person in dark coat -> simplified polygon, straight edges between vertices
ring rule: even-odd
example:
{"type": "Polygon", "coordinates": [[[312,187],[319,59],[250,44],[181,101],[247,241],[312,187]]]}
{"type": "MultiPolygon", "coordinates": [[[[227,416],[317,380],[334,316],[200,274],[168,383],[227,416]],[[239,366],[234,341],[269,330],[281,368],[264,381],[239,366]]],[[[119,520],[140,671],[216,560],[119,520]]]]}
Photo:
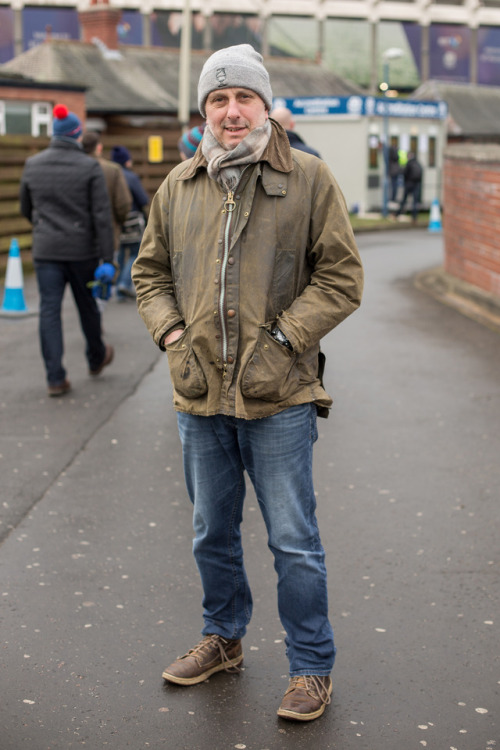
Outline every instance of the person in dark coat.
{"type": "Polygon", "coordinates": [[[81,146],[82,126],[78,117],[60,103],[54,107],[53,136],[48,148],[26,160],[20,187],[20,200],[21,212],[33,225],[32,251],[40,296],[39,331],[42,355],[45,365],[49,396],[63,396],[71,387],[63,362],[62,302],[66,284],[70,285],[79,314],[81,327],[86,341],[86,356],[90,375],[97,376],[113,360],[114,348],[103,343],[100,312],[90,287],[100,261],[111,263],[113,259],[113,230],[110,204],[104,175],[98,161],[84,153],[81,146]]]}
{"type": "Polygon", "coordinates": [[[388,152],[388,168],[391,186],[390,202],[395,202],[397,198],[399,188],[402,178],[403,171],[399,161],[399,154],[398,149],[394,146],[390,146],[388,152]]]}
{"type": "Polygon", "coordinates": [[[404,194],[398,210],[396,216],[400,215],[404,209],[407,199],[411,195],[413,199],[412,212],[413,223],[416,223],[418,214],[418,206],[420,198],[423,172],[421,164],[418,161],[414,153],[408,151],[408,160],[403,170],[404,184],[404,194]]]}
{"type": "Polygon", "coordinates": [[[313,155],[319,158],[321,158],[320,154],[313,148],[306,144],[303,140],[295,131],[295,122],[291,111],[285,107],[278,107],[271,111],[270,116],[273,119],[283,126],[286,130],[289,141],[291,147],[313,155]]]}
{"type": "Polygon", "coordinates": [[[135,291],[131,276],[132,265],[138,254],[149,209],[149,197],[142,185],[140,178],[132,169],[132,156],[126,147],[118,145],[113,147],[111,153],[111,160],[122,168],[132,199],[132,208],[122,228],[117,259],[119,270],[119,274],[117,282],[117,299],[122,301],[129,297],[135,298],[135,291]]]}
{"type": "Polygon", "coordinates": [[[103,144],[99,134],[96,132],[88,132],[83,135],[82,141],[82,145],[84,152],[97,159],[104,173],[111,205],[112,213],[115,244],[114,248],[117,253],[119,248],[121,228],[132,206],[132,199],[123,171],[120,166],[102,157],[103,148],[103,144]]]}

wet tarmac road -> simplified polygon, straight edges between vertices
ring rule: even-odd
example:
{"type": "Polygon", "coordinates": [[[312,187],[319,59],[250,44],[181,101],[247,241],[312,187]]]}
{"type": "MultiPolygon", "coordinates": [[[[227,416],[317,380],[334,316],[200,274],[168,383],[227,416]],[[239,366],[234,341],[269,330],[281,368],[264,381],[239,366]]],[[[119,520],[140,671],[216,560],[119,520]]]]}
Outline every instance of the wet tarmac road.
{"type": "MultiPolygon", "coordinates": [[[[320,420],[315,462],[318,516],[328,563],[330,606],[338,650],[332,704],[320,720],[302,726],[277,719],[276,710],[288,681],[282,629],[277,616],[274,569],[254,495],[247,493],[244,528],[246,560],[255,601],[253,619],[244,642],[245,670],[238,676],[219,674],[191,689],[162,685],[162,667],[199,640],[201,590],[191,553],[190,509],[185,492],[166,359],[153,347],[132,303],[110,303],[104,314],[108,338],[117,348],[116,361],[95,381],[88,378],[72,303],[68,301],[65,320],[66,358],[74,393],[63,399],[46,399],[34,317],[0,322],[2,340],[0,416],[1,534],[0,750],[65,750],[71,748],[170,748],[174,750],[283,750],[313,747],[340,750],[487,750],[500,746],[499,550],[500,480],[500,336],[412,287],[413,274],[442,263],[441,237],[417,230],[358,236],[366,273],[366,290],[362,308],[325,339],[327,388],[336,401],[329,420],[320,420]]],[[[36,291],[31,278],[24,285],[29,306],[35,307],[36,291]]]]}

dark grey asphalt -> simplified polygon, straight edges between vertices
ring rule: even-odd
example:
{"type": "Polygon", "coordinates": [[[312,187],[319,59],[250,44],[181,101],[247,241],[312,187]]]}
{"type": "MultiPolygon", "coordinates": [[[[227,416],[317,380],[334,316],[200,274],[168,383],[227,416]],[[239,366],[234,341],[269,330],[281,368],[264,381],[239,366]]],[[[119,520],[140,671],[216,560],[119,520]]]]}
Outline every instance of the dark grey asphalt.
{"type": "MultiPolygon", "coordinates": [[[[274,570],[254,496],[249,490],[244,524],[246,559],[255,599],[254,617],[244,643],[246,668],[240,676],[216,675],[207,683],[187,689],[163,686],[161,668],[199,639],[201,591],[191,553],[190,510],[185,492],[166,361],[152,345],[132,303],[109,303],[104,319],[108,338],[117,348],[116,361],[96,381],[88,378],[72,301],[67,301],[65,319],[68,373],[75,387],[71,397],[47,399],[36,334],[37,318],[1,319],[0,398],[1,533],[0,750],[35,750],[168,748],[174,750],[296,750],[303,748],[346,750],[488,750],[500,746],[499,538],[500,488],[500,336],[412,287],[413,274],[442,263],[442,237],[419,230],[358,236],[366,271],[366,291],[362,309],[326,338],[327,386],[336,403],[330,419],[321,421],[315,461],[319,521],[328,562],[331,611],[338,649],[332,705],[321,720],[303,726],[280,721],[275,712],[288,681],[282,629],[276,614],[274,570]]],[[[27,304],[37,306],[33,279],[25,280],[27,304]]]]}

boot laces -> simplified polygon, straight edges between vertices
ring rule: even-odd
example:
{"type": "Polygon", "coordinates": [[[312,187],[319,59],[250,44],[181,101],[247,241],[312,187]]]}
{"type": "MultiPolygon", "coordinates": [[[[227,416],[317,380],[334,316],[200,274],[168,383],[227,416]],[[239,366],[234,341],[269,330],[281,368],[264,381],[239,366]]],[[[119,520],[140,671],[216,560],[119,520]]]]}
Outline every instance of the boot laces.
{"type": "Polygon", "coordinates": [[[219,649],[220,658],[226,672],[239,672],[242,670],[239,666],[231,664],[231,661],[226,652],[226,647],[230,642],[217,634],[206,635],[195,647],[193,647],[185,656],[191,656],[195,658],[201,668],[203,660],[206,656],[212,656],[215,648],[219,649]]]}
{"type": "Polygon", "coordinates": [[[299,676],[292,677],[291,680],[288,692],[295,689],[304,689],[312,697],[317,697],[323,703],[327,705],[331,703],[331,697],[328,690],[327,683],[327,679],[314,675],[297,675],[299,676]]]}

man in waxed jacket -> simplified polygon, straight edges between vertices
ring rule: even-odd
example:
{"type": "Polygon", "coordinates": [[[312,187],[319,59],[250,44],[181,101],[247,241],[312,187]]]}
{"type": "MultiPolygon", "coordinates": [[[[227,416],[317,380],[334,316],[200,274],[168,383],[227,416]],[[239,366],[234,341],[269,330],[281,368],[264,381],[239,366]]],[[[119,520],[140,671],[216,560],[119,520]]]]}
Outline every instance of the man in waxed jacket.
{"type": "Polygon", "coordinates": [[[281,718],[307,721],[320,717],[330,700],[335,647],[328,615],[326,567],[315,515],[315,497],[312,478],[312,448],[317,436],[316,416],[326,416],[332,400],[323,388],[320,339],[360,305],[363,273],[343,197],[327,165],[315,156],[291,149],[284,128],[267,117],[272,104],[271,84],[261,56],[248,44],[216,51],[204,64],[198,86],[198,104],[207,124],[195,156],[172,170],[154,198],[141,249],[133,271],[139,311],[156,343],[168,354],[188,491],[194,507],[194,553],[204,588],[202,641],[163,670],[165,681],[187,686],[206,680],[214,671],[237,671],[243,659],[241,640],[252,615],[252,597],[244,566],[240,528],[245,491],[244,470],[251,478],[265,521],[278,579],[278,609],[285,633],[291,680],[277,713],[281,718]]]}
{"type": "Polygon", "coordinates": [[[71,388],[63,362],[63,339],[61,311],[65,286],[69,283],[78,310],[81,326],[86,342],[86,356],[90,376],[97,376],[113,360],[113,347],[102,341],[101,315],[89,285],[93,283],[95,271],[100,261],[112,263],[114,243],[111,211],[104,174],[97,160],[84,153],[81,146],[82,126],[79,118],[62,104],[54,106],[53,137],[48,148],[27,160],[22,177],[20,189],[21,212],[33,225],[32,250],[40,297],[39,333],[48,386],[48,394],[53,397],[66,395],[71,388]]]}

